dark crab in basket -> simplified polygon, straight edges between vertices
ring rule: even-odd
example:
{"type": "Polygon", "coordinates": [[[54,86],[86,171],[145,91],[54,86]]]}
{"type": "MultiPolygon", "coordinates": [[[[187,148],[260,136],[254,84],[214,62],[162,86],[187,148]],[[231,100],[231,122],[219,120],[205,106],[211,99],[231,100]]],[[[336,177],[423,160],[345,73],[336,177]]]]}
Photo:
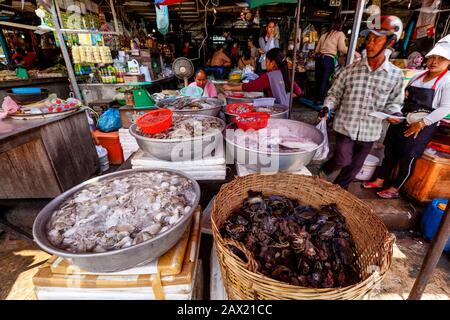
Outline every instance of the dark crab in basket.
{"type": "MultiPolygon", "coordinates": [[[[355,245],[347,226],[344,218],[335,204],[324,205],[319,208],[303,205],[296,201],[283,196],[275,195],[264,196],[262,193],[249,191],[248,196],[243,202],[242,206],[234,212],[225,222],[220,229],[222,237],[241,242],[250,251],[258,266],[257,271],[271,278],[294,285],[316,288],[322,288],[345,287],[356,283],[360,280],[355,258],[355,245]]],[[[244,260],[244,254],[236,248],[232,247],[232,251],[244,260]]]]}

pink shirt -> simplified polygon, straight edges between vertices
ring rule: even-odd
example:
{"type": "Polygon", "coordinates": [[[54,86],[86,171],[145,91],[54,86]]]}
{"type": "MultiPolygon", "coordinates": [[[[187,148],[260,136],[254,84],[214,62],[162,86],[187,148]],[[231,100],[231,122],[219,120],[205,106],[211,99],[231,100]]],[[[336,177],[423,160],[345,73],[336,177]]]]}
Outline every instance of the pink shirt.
{"type": "MultiPolygon", "coordinates": [[[[215,85],[212,82],[208,81],[207,81],[204,89],[203,96],[204,97],[212,98],[216,98],[218,95],[215,85]]],[[[196,87],[197,85],[195,81],[190,84],[189,83],[189,87],[196,87]]]]}

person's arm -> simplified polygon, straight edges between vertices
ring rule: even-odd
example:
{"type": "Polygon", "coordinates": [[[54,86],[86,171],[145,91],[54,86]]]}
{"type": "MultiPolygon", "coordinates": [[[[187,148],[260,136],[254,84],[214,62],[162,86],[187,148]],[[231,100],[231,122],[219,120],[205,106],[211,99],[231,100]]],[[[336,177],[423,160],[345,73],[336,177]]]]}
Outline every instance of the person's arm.
{"type": "Polygon", "coordinates": [[[231,64],[231,59],[224,53],[222,53],[222,58],[224,62],[224,65],[231,64]]]}
{"type": "Polygon", "coordinates": [[[337,45],[338,51],[342,54],[346,54],[348,50],[348,48],[346,44],[346,38],[344,33],[342,32],[340,32],[338,40],[338,47],[337,45]]]}
{"type": "Polygon", "coordinates": [[[431,125],[441,120],[447,116],[450,112],[450,83],[444,87],[440,98],[440,102],[438,107],[423,119],[425,125],[431,125]]]}
{"type": "Polygon", "coordinates": [[[396,114],[401,114],[401,111],[404,100],[403,82],[401,77],[398,79],[397,83],[390,93],[386,102],[385,108],[384,109],[387,114],[398,115],[396,114]]]}
{"type": "Polygon", "coordinates": [[[302,92],[301,88],[300,88],[296,82],[294,82],[294,93],[298,96],[300,96],[302,92]]]}
{"type": "Polygon", "coordinates": [[[274,40],[274,44],[275,48],[280,48],[279,39],[275,38],[274,40]]]}
{"type": "Polygon", "coordinates": [[[218,94],[217,90],[215,86],[212,82],[208,81],[207,85],[208,87],[208,94],[210,98],[215,98],[219,95],[218,94]]]}
{"type": "Polygon", "coordinates": [[[330,110],[337,110],[340,104],[345,90],[346,80],[347,76],[349,76],[349,68],[344,68],[335,78],[326,98],[324,102],[324,107],[326,107],[330,110]]]}
{"type": "Polygon", "coordinates": [[[264,37],[260,37],[259,40],[259,52],[261,53],[265,53],[264,49],[266,44],[265,41],[264,37]]]}

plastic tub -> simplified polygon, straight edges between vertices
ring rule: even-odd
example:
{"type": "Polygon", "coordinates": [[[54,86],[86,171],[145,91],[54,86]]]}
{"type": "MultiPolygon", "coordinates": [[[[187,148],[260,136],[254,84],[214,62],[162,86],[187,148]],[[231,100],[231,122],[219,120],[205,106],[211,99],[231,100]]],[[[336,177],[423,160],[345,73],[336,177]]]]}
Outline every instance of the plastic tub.
{"type": "MultiPolygon", "coordinates": [[[[427,241],[432,241],[439,227],[442,218],[444,214],[444,210],[443,210],[438,206],[445,207],[448,203],[448,199],[441,198],[437,198],[432,200],[432,202],[428,205],[424,211],[422,219],[422,229],[424,237],[427,241]]],[[[445,245],[444,251],[449,252],[450,250],[450,236],[445,245]]]]}
{"type": "Polygon", "coordinates": [[[363,181],[366,181],[371,179],[376,169],[380,162],[379,158],[371,154],[369,154],[366,158],[363,166],[358,174],[357,173],[356,179],[363,181]]]}
{"type": "Polygon", "coordinates": [[[270,116],[268,113],[262,112],[248,112],[250,113],[245,113],[240,115],[233,120],[237,125],[239,129],[245,130],[245,131],[250,129],[257,130],[267,127],[270,116]]]}
{"type": "Polygon", "coordinates": [[[92,134],[96,143],[104,147],[107,151],[108,159],[111,164],[119,165],[123,163],[124,159],[122,147],[120,143],[118,131],[109,132],[107,133],[96,130],[92,134]]]}
{"type": "Polygon", "coordinates": [[[26,87],[22,88],[13,88],[11,89],[12,93],[17,94],[35,94],[40,93],[42,92],[41,88],[35,87],[26,87]]]}
{"type": "Polygon", "coordinates": [[[277,99],[268,97],[269,98],[258,98],[253,100],[253,106],[256,107],[270,106],[274,106],[275,102],[275,100],[277,99]]]}
{"type": "Polygon", "coordinates": [[[165,131],[167,129],[172,125],[172,120],[173,112],[168,109],[157,109],[144,114],[136,120],[136,125],[144,132],[148,134],[154,134],[165,131]]]}

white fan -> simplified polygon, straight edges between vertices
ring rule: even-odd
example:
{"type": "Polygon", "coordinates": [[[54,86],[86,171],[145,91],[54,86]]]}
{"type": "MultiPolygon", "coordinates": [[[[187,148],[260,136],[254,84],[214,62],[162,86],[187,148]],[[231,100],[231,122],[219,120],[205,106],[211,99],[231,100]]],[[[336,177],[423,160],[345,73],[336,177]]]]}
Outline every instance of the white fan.
{"type": "Polygon", "coordinates": [[[182,57],[176,59],[175,60],[172,65],[172,68],[175,74],[179,79],[183,79],[185,87],[189,86],[188,85],[188,79],[193,76],[194,72],[194,68],[193,63],[189,59],[182,57]]]}

